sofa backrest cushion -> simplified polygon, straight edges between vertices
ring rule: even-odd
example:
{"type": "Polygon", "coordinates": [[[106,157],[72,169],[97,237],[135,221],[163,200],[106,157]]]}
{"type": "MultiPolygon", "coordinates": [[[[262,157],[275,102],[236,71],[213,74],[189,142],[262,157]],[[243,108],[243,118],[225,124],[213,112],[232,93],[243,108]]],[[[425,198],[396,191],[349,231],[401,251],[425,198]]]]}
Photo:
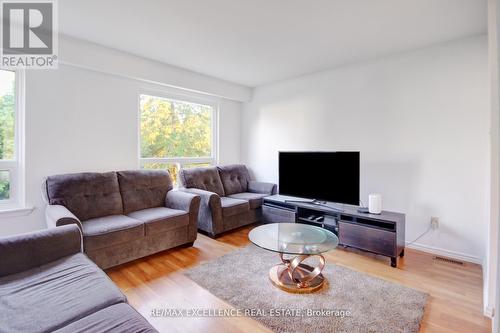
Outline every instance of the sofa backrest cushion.
{"type": "Polygon", "coordinates": [[[245,165],[229,165],[225,166],[219,166],[218,169],[219,173],[224,189],[225,195],[230,195],[238,193],[247,192],[248,188],[248,183],[250,179],[248,171],[245,165]]]}
{"type": "Polygon", "coordinates": [[[173,189],[172,181],[169,174],[166,170],[133,170],[129,171],[123,171],[117,172],[120,189],[123,201],[124,214],[144,209],[158,207],[164,207],[167,192],[173,189]]]}
{"type": "Polygon", "coordinates": [[[51,176],[47,178],[46,182],[47,198],[50,205],[63,205],[82,221],[93,218],[111,215],[123,214],[123,205],[118,182],[117,176],[115,172],[108,172],[106,173],[85,173],[67,174],[51,176]]]}
{"type": "Polygon", "coordinates": [[[203,167],[199,168],[184,169],[180,171],[180,178],[182,185],[186,188],[195,188],[212,192],[216,193],[220,196],[224,196],[224,190],[218,171],[216,167],[203,167]]]}

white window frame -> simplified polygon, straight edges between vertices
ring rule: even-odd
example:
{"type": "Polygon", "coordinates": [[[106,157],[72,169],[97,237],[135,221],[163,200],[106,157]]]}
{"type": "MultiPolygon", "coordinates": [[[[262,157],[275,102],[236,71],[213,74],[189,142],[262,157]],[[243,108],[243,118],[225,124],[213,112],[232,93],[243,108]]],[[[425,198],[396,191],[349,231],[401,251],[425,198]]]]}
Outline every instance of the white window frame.
{"type": "Polygon", "coordinates": [[[177,94],[151,90],[144,90],[139,92],[138,97],[138,149],[138,160],[139,168],[143,168],[146,163],[159,163],[178,164],[179,170],[188,164],[203,163],[208,163],[215,166],[218,162],[218,142],[219,134],[218,129],[219,103],[215,100],[207,99],[196,96],[184,94],[177,94]],[[211,124],[211,156],[203,157],[175,157],[153,158],[143,158],[141,154],[141,135],[140,131],[141,119],[140,96],[145,95],[181,102],[200,104],[212,107],[211,124]]]}
{"type": "Polygon", "coordinates": [[[14,158],[11,160],[0,160],[0,170],[4,170],[9,171],[10,179],[10,186],[9,184],[10,192],[9,199],[4,200],[0,200],[0,212],[4,211],[8,211],[19,208],[25,208],[25,170],[24,166],[25,146],[25,138],[24,134],[25,128],[25,74],[24,70],[15,70],[15,87],[14,91],[15,101],[15,121],[14,158]]]}

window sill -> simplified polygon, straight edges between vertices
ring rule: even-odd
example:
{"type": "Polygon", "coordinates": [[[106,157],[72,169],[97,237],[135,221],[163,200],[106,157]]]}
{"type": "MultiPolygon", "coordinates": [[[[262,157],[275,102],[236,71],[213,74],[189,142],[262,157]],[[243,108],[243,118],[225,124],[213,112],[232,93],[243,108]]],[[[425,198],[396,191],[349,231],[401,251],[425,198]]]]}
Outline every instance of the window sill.
{"type": "Polygon", "coordinates": [[[26,207],[0,207],[0,218],[5,218],[16,217],[25,216],[31,214],[35,208],[36,207],[30,206],[26,207]]]}

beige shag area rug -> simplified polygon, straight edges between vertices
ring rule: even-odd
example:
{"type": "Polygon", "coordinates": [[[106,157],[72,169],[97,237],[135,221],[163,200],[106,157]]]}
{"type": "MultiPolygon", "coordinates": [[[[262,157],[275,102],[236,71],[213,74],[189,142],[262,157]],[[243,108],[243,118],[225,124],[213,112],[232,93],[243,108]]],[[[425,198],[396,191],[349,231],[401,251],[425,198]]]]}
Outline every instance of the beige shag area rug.
{"type": "Polygon", "coordinates": [[[268,277],[268,269],[279,262],[278,254],[251,245],[217,259],[185,271],[186,275],[213,294],[229,303],[239,311],[238,315],[249,315],[276,332],[384,332],[418,332],[428,295],[416,290],[366,275],[328,262],[323,273],[328,282],[321,290],[310,294],[293,294],[285,292],[273,286],[268,277]]]}

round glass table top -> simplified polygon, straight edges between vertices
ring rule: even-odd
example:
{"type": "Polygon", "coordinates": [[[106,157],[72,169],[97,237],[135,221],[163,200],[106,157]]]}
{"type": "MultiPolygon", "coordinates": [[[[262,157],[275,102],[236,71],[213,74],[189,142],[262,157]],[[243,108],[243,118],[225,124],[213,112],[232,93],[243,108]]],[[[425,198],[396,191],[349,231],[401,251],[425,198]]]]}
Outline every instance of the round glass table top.
{"type": "Polygon", "coordinates": [[[297,223],[276,223],[259,226],[250,231],[249,238],[251,242],[260,247],[271,251],[289,254],[305,254],[307,255],[318,254],[332,250],[338,245],[338,237],[333,233],[320,227],[297,223]]]}

